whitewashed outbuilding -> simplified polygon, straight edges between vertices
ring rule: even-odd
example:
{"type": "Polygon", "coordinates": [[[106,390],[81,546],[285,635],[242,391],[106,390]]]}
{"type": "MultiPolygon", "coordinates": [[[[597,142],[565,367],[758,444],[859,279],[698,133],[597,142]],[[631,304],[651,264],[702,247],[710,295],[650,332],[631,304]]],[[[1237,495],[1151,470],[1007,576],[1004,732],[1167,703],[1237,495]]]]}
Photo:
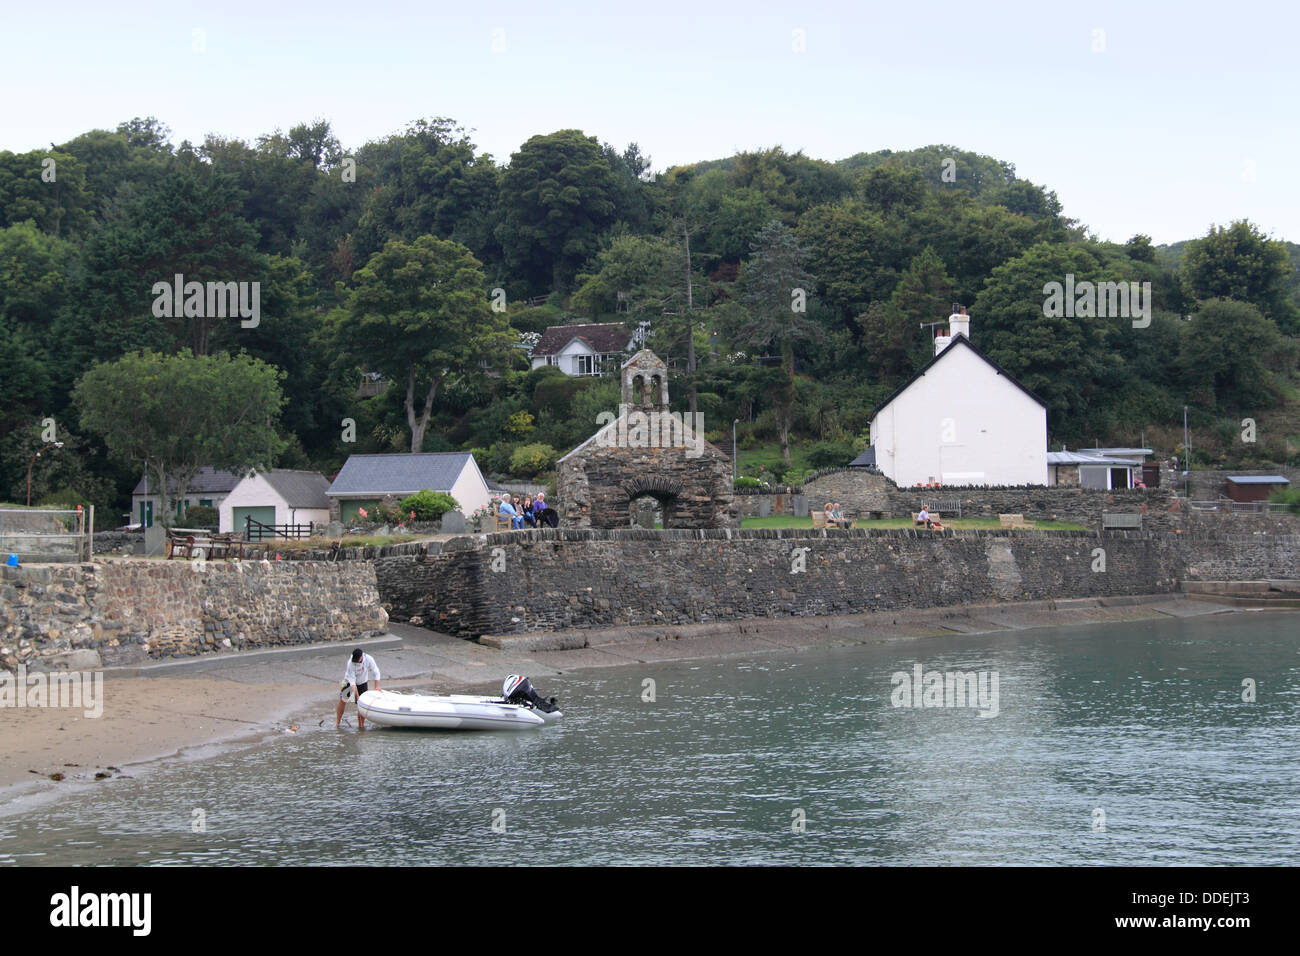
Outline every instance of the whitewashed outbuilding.
{"type": "Polygon", "coordinates": [[[938,484],[956,486],[1047,485],[1047,405],[970,342],[970,319],[962,310],[949,316],[949,333],[936,336],[934,358],[871,413],[870,433],[875,467],[901,487],[938,484]]]}
{"type": "Polygon", "coordinates": [[[330,485],[329,479],[316,472],[278,469],[261,473],[251,472],[239,482],[217,506],[220,532],[243,532],[249,525],[248,519],[267,525],[313,525],[322,527],[329,522],[329,504],[326,493],[330,485]]]}

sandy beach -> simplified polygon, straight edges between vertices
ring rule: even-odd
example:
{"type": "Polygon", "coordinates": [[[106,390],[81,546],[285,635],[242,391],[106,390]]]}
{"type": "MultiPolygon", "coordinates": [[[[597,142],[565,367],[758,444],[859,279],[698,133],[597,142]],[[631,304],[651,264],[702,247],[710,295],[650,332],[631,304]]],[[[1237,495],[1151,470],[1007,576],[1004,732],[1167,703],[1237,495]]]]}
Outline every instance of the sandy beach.
{"type": "MultiPolygon", "coordinates": [[[[81,709],[0,707],[0,806],[25,794],[75,781],[109,780],[144,764],[199,748],[255,741],[271,734],[332,725],[337,690],[351,646],[328,645],[246,653],[228,653],[191,661],[104,670],[102,717],[86,717],[81,709]]],[[[391,625],[389,635],[361,643],[379,661],[387,688],[420,687],[437,693],[492,692],[507,673],[526,673],[535,680],[578,670],[682,659],[751,657],[830,646],[951,634],[1226,613],[1235,608],[1173,594],[1143,598],[1092,599],[866,614],[841,617],[763,619],[695,625],[620,628],[603,631],[560,632],[493,638],[481,645],[402,624],[391,625]]],[[[349,708],[345,732],[355,732],[355,708],[349,708]]]]}

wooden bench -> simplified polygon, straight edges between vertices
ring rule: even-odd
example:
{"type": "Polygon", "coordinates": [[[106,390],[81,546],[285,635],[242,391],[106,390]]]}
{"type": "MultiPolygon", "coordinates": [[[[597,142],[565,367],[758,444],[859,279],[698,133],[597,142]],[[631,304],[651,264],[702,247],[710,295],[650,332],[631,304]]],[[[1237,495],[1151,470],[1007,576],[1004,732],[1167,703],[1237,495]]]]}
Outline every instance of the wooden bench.
{"type": "MultiPolygon", "coordinates": [[[[911,516],[915,527],[925,528],[924,522],[919,517],[919,513],[912,513],[911,516]]],[[[933,511],[929,513],[929,518],[932,523],[941,523],[940,514],[933,511]]]]}
{"type": "Polygon", "coordinates": [[[514,516],[497,512],[496,517],[496,532],[504,531],[519,530],[513,527],[513,520],[514,516]]]}
{"type": "Polygon", "coordinates": [[[1036,526],[1034,522],[1029,522],[1025,520],[1023,514],[998,514],[1001,529],[1022,530],[1033,530],[1036,526]]]}
{"type": "MultiPolygon", "coordinates": [[[[828,527],[837,528],[842,528],[843,526],[837,523],[832,524],[828,520],[826,511],[811,511],[814,529],[823,529],[828,527]]],[[[847,513],[845,513],[845,519],[848,523],[847,527],[851,529],[855,526],[856,520],[847,513]]]]}
{"type": "Polygon", "coordinates": [[[188,560],[201,555],[206,559],[242,557],[244,542],[232,533],[217,534],[204,529],[171,528],[167,530],[167,560],[176,557],[188,560]]]}
{"type": "Polygon", "coordinates": [[[1140,513],[1110,513],[1102,512],[1102,530],[1130,530],[1140,530],[1142,526],[1142,517],[1140,513]]]}

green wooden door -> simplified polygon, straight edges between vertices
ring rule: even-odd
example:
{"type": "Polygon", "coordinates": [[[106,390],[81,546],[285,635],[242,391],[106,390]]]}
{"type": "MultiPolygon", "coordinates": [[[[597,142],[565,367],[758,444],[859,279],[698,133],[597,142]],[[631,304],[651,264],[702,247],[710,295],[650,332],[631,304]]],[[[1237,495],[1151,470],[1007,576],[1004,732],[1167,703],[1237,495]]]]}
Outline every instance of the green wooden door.
{"type": "MultiPolygon", "coordinates": [[[[275,506],[260,506],[258,507],[233,507],[233,530],[237,533],[244,532],[246,525],[246,518],[250,517],[255,521],[267,525],[273,525],[275,521],[275,506]]],[[[252,540],[258,540],[258,530],[255,525],[251,536],[252,540]]]]}

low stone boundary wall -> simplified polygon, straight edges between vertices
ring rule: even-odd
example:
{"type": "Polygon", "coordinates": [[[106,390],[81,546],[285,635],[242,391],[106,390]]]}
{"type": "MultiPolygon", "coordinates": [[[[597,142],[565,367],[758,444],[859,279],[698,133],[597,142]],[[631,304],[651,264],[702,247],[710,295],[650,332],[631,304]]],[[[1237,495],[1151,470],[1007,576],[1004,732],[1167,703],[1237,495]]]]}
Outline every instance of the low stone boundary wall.
{"type": "Polygon", "coordinates": [[[0,668],[11,669],[17,665],[88,668],[166,658],[194,656],[208,651],[350,640],[384,631],[388,619],[379,602],[373,562],[312,563],[208,562],[201,572],[189,563],[123,559],[96,564],[30,566],[0,569],[0,668]]]}

